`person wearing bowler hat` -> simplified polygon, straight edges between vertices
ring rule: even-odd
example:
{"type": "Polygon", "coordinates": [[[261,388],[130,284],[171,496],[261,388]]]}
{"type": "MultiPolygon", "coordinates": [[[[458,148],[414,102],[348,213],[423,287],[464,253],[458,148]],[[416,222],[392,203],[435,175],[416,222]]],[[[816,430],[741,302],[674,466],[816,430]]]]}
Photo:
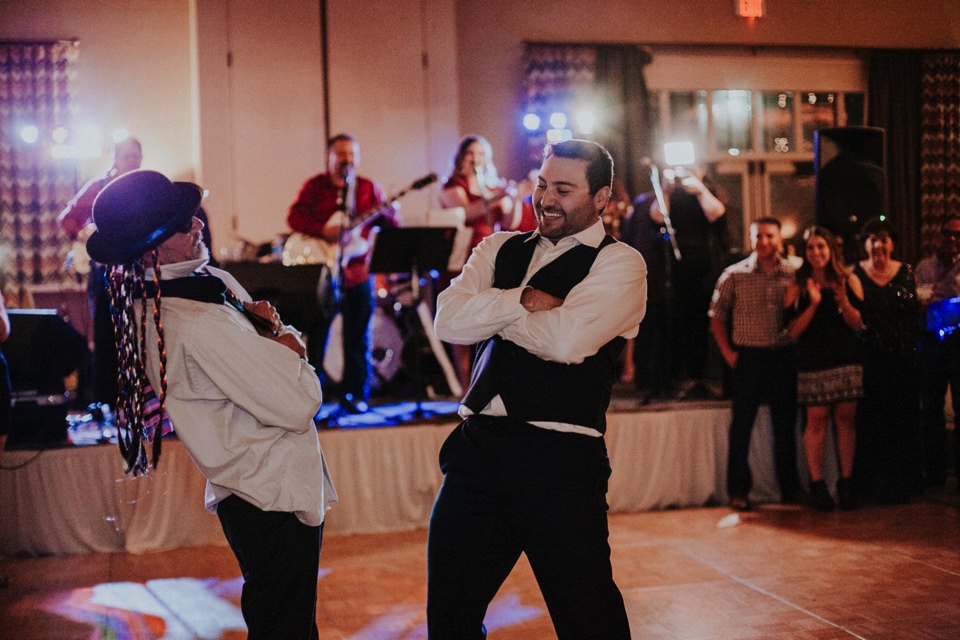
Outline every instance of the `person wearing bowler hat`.
{"type": "Polygon", "coordinates": [[[317,638],[316,591],[324,514],[336,497],[312,421],[323,398],[317,377],[307,360],[299,332],[283,324],[271,304],[251,301],[249,294],[227,273],[207,266],[208,250],[201,240],[202,223],[195,217],[202,196],[199,186],[187,182],[172,182],[158,172],[137,170],[117,178],[103,189],[92,206],[96,230],[86,242],[91,258],[110,267],[109,282],[121,372],[117,414],[121,428],[120,446],[131,472],[145,472],[159,461],[161,434],[152,424],[162,424],[165,412],[188,453],[207,478],[206,506],[217,515],[245,579],[240,604],[250,638],[317,638]],[[154,440],[149,455],[147,441],[154,440]]]}

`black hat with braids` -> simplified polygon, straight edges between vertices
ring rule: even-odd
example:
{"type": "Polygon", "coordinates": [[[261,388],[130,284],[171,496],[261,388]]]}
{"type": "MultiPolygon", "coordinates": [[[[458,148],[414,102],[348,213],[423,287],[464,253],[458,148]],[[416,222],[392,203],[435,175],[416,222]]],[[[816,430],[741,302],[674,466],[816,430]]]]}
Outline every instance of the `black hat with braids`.
{"type": "Polygon", "coordinates": [[[201,188],[191,183],[173,182],[156,171],[139,170],[127,173],[108,184],[97,197],[93,206],[93,219],[97,228],[86,243],[91,259],[111,267],[106,274],[119,361],[117,411],[119,449],[127,464],[127,472],[145,473],[150,466],[145,445],[151,436],[147,421],[148,407],[156,397],[160,406],[156,409],[157,425],[153,430],[152,464],[155,468],[160,456],[166,394],[166,353],[160,311],[160,267],[156,248],[183,228],[198,210],[202,196],[201,188]],[[146,375],[147,358],[146,329],[148,289],[143,278],[148,267],[153,267],[153,317],[158,337],[160,389],[154,390],[146,375]],[[139,322],[135,312],[138,298],[140,303],[139,322]]]}
{"type": "Polygon", "coordinates": [[[161,244],[192,218],[199,208],[203,193],[199,186],[186,182],[172,182],[160,173],[148,170],[137,170],[125,174],[110,182],[98,195],[94,203],[92,214],[97,229],[87,241],[87,251],[93,260],[108,265],[130,263],[161,244]]]}

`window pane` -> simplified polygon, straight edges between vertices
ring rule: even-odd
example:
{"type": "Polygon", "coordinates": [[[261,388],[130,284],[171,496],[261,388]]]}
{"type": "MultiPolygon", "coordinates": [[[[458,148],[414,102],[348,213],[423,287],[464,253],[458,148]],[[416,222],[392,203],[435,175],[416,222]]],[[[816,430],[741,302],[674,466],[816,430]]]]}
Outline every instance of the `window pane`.
{"type": "Polygon", "coordinates": [[[751,115],[751,95],[749,91],[726,90],[712,92],[713,102],[712,107],[717,149],[735,155],[751,151],[750,139],[751,115]]]}
{"type": "Polygon", "coordinates": [[[768,152],[778,152],[783,153],[795,151],[793,124],[793,103],[794,97],[792,92],[763,92],[760,96],[761,112],[760,117],[762,150],[768,152]]]}
{"type": "Polygon", "coordinates": [[[706,91],[697,91],[693,92],[670,92],[671,125],[670,141],[688,141],[693,143],[697,151],[701,153],[706,151],[707,132],[708,128],[707,96],[706,91]]]}
{"type": "Polygon", "coordinates": [[[719,173],[714,176],[714,181],[717,186],[718,192],[723,194],[726,207],[726,212],[723,218],[726,222],[726,227],[729,249],[731,256],[744,256],[750,252],[750,244],[745,244],[744,235],[744,198],[746,186],[745,181],[746,172],[719,173]]]}
{"type": "Polygon", "coordinates": [[[837,126],[837,104],[836,95],[832,93],[818,93],[810,92],[805,94],[801,107],[801,113],[803,133],[802,151],[813,152],[813,130],[833,127],[837,126]]]}
{"type": "MultiPolygon", "coordinates": [[[[774,173],[769,176],[770,209],[781,221],[783,238],[787,245],[795,245],[805,229],[814,223],[814,201],[815,181],[810,163],[796,163],[796,173],[774,173]]],[[[804,255],[800,250],[799,255],[804,255]]]]}

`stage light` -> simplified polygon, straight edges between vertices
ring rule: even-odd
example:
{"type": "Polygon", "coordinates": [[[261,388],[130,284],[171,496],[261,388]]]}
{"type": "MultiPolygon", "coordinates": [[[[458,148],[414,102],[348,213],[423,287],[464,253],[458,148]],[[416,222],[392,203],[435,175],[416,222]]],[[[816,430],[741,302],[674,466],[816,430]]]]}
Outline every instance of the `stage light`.
{"type": "Polygon", "coordinates": [[[21,136],[22,140],[28,144],[35,144],[39,137],[39,132],[38,128],[34,125],[25,125],[21,130],[21,136]]]}
{"type": "Polygon", "coordinates": [[[566,126],[567,122],[567,117],[564,113],[560,112],[555,112],[550,116],[549,121],[551,126],[556,129],[562,129],[566,126]]]}
{"type": "Polygon", "coordinates": [[[80,144],[70,144],[68,145],[61,144],[52,146],[51,151],[52,157],[56,159],[82,159],[97,158],[101,156],[102,151],[100,145],[80,144]]]}
{"type": "Polygon", "coordinates": [[[63,144],[68,137],[69,133],[66,127],[61,126],[55,129],[52,133],[52,137],[54,141],[58,144],[63,144]]]}
{"type": "Polygon", "coordinates": [[[666,164],[673,166],[691,165],[695,163],[695,152],[693,143],[688,141],[679,141],[677,142],[669,142],[664,144],[664,159],[666,164]]]}
{"type": "Polygon", "coordinates": [[[540,117],[536,114],[532,113],[527,113],[523,118],[523,124],[525,128],[529,131],[535,131],[539,129],[541,121],[540,117]]]}
{"type": "Polygon", "coordinates": [[[592,134],[596,123],[596,117],[592,109],[585,108],[578,111],[575,118],[579,132],[585,134],[592,134]]]}
{"type": "Polygon", "coordinates": [[[113,131],[112,140],[115,144],[120,142],[130,137],[130,133],[127,129],[123,128],[119,128],[113,131]]]}
{"type": "Polygon", "coordinates": [[[75,133],[76,136],[75,141],[77,145],[92,146],[100,146],[100,131],[95,125],[85,125],[77,129],[75,133]]]}
{"type": "Polygon", "coordinates": [[[572,132],[568,129],[553,128],[555,129],[549,129],[546,134],[547,141],[551,143],[555,143],[565,140],[572,139],[572,132]]]}
{"type": "Polygon", "coordinates": [[[71,144],[58,144],[52,147],[51,154],[55,159],[80,159],[97,158],[101,156],[102,150],[100,143],[100,130],[94,125],[84,125],[74,130],[70,136],[72,140],[71,144]]]}

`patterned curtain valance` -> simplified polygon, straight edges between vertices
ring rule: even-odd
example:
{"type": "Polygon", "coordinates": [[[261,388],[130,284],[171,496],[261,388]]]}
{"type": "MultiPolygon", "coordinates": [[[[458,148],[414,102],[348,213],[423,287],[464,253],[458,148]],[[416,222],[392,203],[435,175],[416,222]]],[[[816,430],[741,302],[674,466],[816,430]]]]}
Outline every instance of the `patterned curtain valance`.
{"type": "Polygon", "coordinates": [[[528,112],[541,113],[548,116],[554,110],[567,107],[593,91],[596,83],[597,50],[595,46],[527,43],[524,64],[526,92],[526,107],[528,112]]]}
{"type": "Polygon", "coordinates": [[[23,285],[60,282],[63,278],[61,269],[68,247],[55,219],[76,190],[76,165],[72,162],[54,160],[51,153],[51,133],[60,126],[69,127],[73,108],[73,88],[79,43],[70,41],[44,42],[20,42],[0,41],[0,181],[0,259],[3,263],[4,288],[7,293],[17,292],[23,285]],[[20,135],[25,125],[34,125],[40,134],[35,142],[27,142],[20,135]]]}

